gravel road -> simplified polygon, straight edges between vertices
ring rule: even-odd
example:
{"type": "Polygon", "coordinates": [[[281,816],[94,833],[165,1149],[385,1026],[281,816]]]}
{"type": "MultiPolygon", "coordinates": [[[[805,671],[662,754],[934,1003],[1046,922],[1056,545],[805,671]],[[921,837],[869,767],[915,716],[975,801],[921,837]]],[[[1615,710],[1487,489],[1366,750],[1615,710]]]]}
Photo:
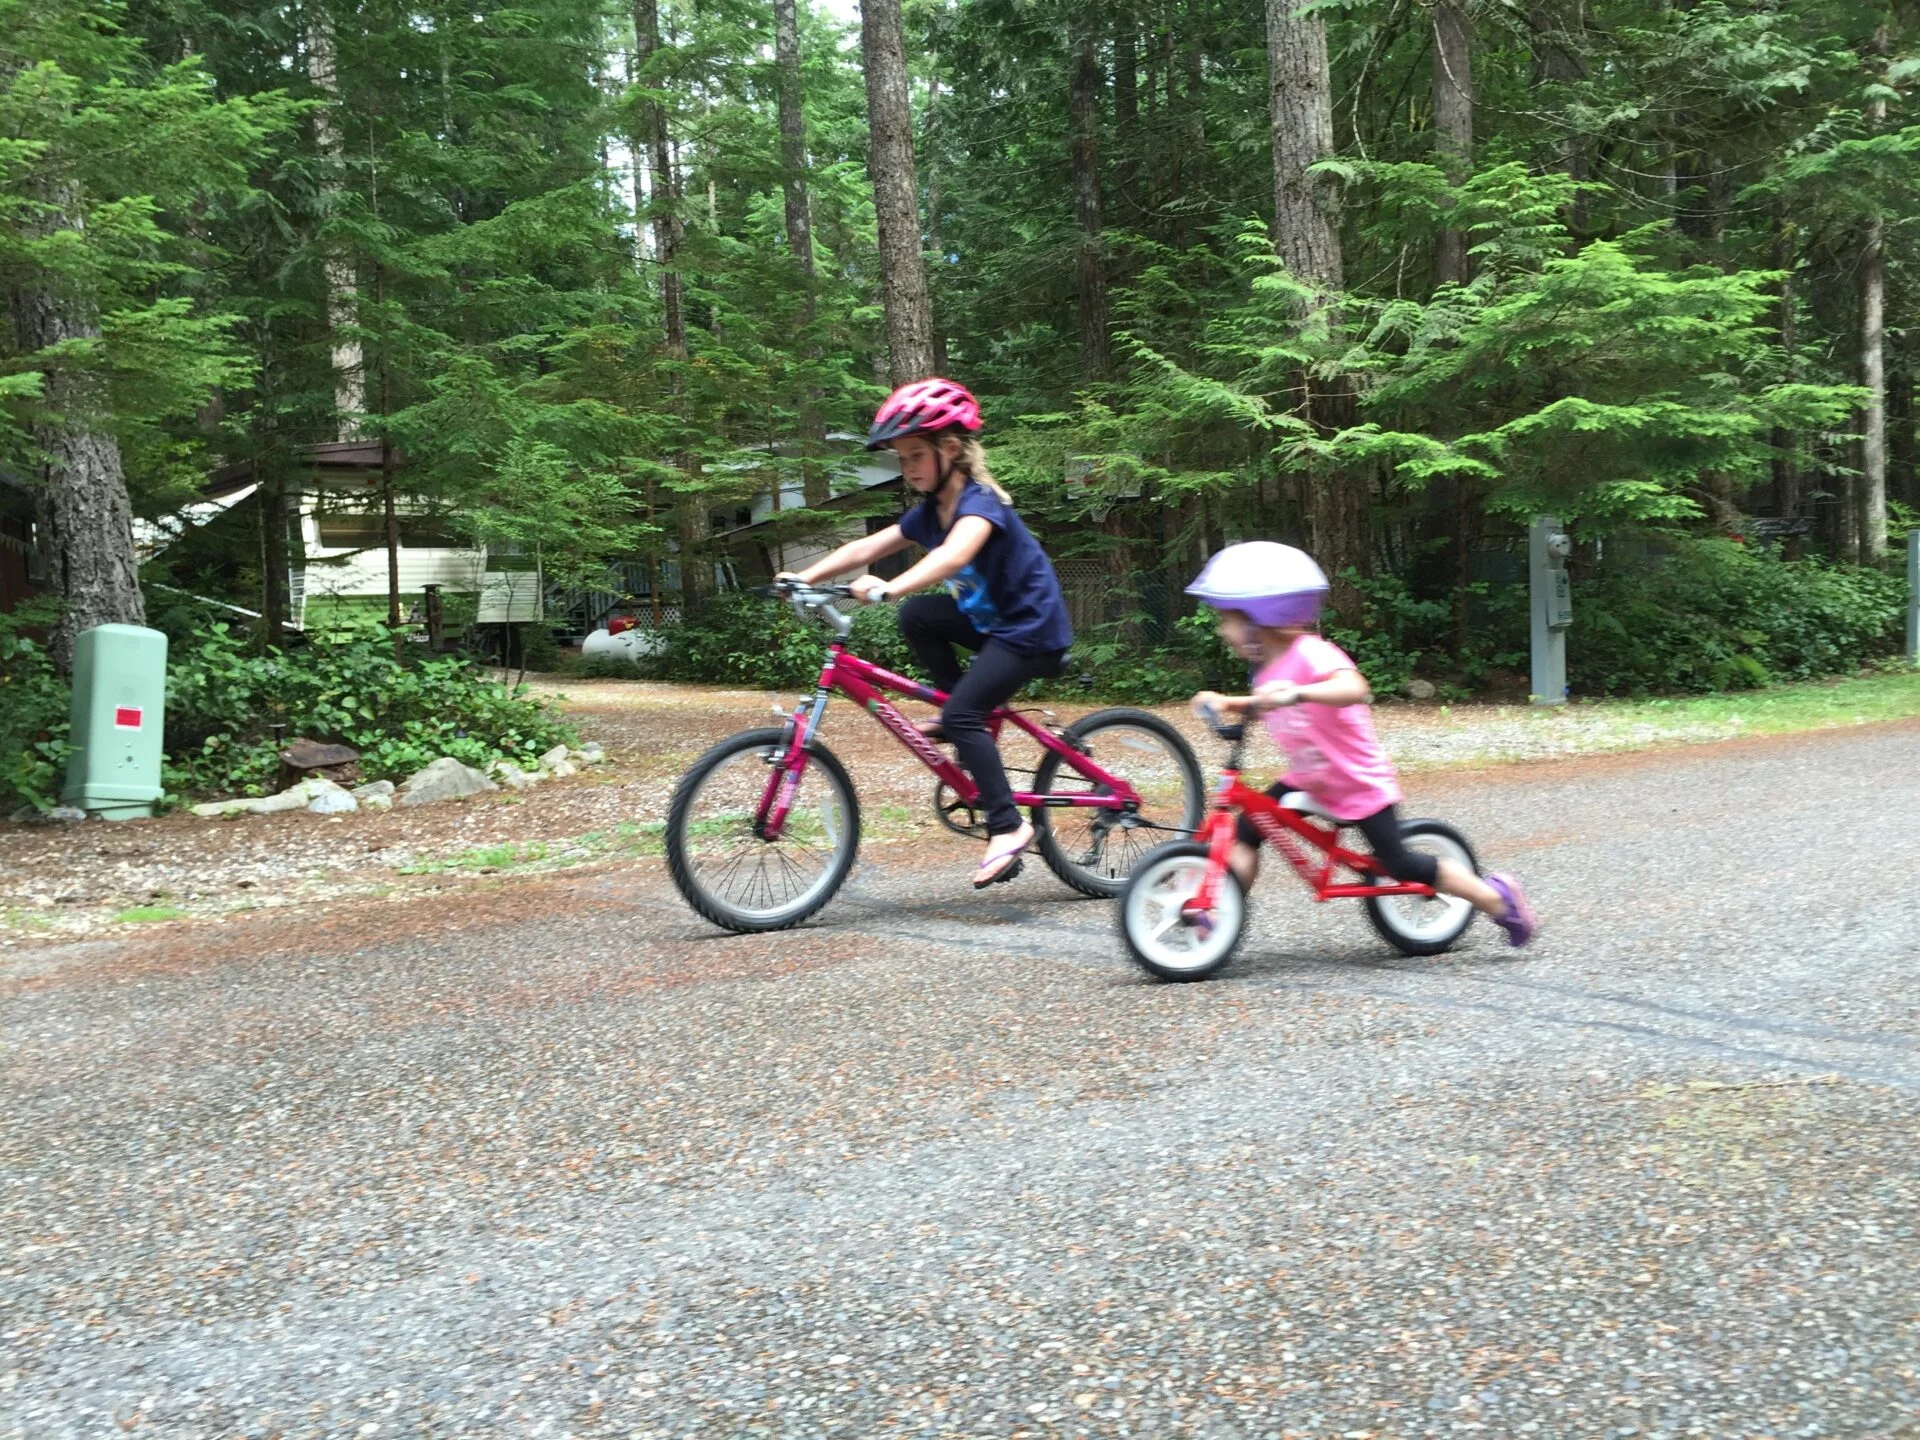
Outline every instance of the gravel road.
{"type": "Polygon", "coordinates": [[[1898,726],[1418,779],[1412,811],[1446,815],[1529,881],[1547,933],[1535,950],[1512,953],[1482,926],[1452,955],[1414,962],[1385,951],[1351,906],[1316,907],[1280,875],[1254,892],[1255,927],[1233,968],[1206,986],[1152,986],[1123,961],[1108,906],[1074,898],[1038,865],[983,905],[964,889],[972,855],[961,841],[880,846],[814,927],[775,938],[722,937],[689,916],[650,860],[302,914],[268,912],[12,952],[0,959],[6,1125],[0,1143],[0,1436],[1039,1436],[1264,1437],[1515,1436],[1920,1437],[1920,726],[1898,726]]]}

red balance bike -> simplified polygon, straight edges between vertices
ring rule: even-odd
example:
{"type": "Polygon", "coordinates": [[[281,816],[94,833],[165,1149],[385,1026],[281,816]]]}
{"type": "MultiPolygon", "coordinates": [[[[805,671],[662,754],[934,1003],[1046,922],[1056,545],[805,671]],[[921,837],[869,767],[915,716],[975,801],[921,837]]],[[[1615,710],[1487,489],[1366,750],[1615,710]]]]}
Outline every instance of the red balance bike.
{"type": "MultiPolygon", "coordinates": [[[[844,764],[816,738],[829,697],[836,690],[862,705],[937,777],[933,805],[940,822],[960,834],[986,839],[975,782],[884,697],[888,691],[939,705],[945,694],[866,661],[846,648],[851,621],[834,603],[853,596],[845,586],[818,587],[782,582],[754,592],[790,603],[800,616],[825,622],[833,631],[816,689],[779,726],[736,733],[702,755],[679,783],[671,802],[665,840],[669,869],[679,890],[694,911],[725,929],[746,933],[787,929],[817,912],[833,897],[852,869],[860,837],[859,803],[844,764]]],[[[1091,897],[1118,896],[1138,859],[1166,840],[1194,834],[1205,813],[1204,781],[1191,749],[1175,728],[1154,714],[1125,708],[1099,710],[1063,730],[1005,706],[992,713],[988,726],[996,741],[1008,725],[1037,741],[1044,754],[1031,772],[1009,768],[1010,777],[1031,779],[1030,789],[1015,789],[1015,804],[1030,808],[1040,855],[1061,881],[1091,897]]]]}
{"type": "MultiPolygon", "coordinates": [[[[1361,899],[1373,928],[1394,947],[1410,955],[1433,955],[1449,949],[1472,922],[1474,911],[1468,901],[1436,892],[1431,886],[1394,880],[1371,854],[1338,844],[1342,824],[1302,792],[1288,792],[1279,801],[1241,782],[1245,724],[1225,722],[1210,712],[1207,723],[1230,748],[1205,827],[1191,840],[1164,844],[1142,859],[1123,891],[1117,917],[1131,957],[1157,978],[1173,982],[1205,979],[1227,964],[1242,939],[1247,919],[1244,891],[1228,864],[1239,814],[1248,815],[1271,849],[1284,856],[1319,901],[1346,898],[1361,899]]],[[[1416,819],[1402,825],[1406,845],[1478,872],[1468,841],[1454,828],[1436,820],[1416,819]]]]}

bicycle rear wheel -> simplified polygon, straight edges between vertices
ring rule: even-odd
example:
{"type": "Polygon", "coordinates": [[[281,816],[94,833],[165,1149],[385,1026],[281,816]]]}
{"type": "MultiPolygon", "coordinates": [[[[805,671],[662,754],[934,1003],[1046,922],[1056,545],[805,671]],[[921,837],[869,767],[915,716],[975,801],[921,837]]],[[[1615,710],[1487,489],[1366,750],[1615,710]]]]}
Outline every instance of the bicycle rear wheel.
{"type": "Polygon", "coordinates": [[[857,799],[845,768],[828,749],[812,746],[780,838],[769,842],[755,833],[755,821],[786,732],[769,728],[739,733],[716,744],[696,761],[675,789],[666,830],[667,860],[675,885],[694,911],[719,926],[740,933],[769,932],[794,926],[823,908],[844,882],[856,857],[860,831],[857,799]]]}
{"type": "MultiPolygon", "coordinates": [[[[1068,886],[1097,899],[1118,897],[1137,864],[1154,846],[1191,836],[1203,819],[1207,797],[1199,765],[1185,739],[1164,719],[1145,711],[1123,707],[1097,711],[1069,727],[1064,736],[1073,746],[1134,788],[1142,801],[1136,813],[1080,806],[1035,807],[1033,815],[1041,855],[1050,869],[1068,886]]],[[[1056,752],[1048,751],[1035,773],[1035,794],[1100,796],[1109,790],[1072,769],[1056,752]]]]}
{"type": "MultiPolygon", "coordinates": [[[[1412,895],[1365,897],[1364,902],[1370,924],[1382,938],[1407,955],[1428,956],[1447,951],[1471,925],[1475,912],[1469,901],[1450,895],[1438,894],[1431,897],[1412,895]]],[[[1465,837],[1452,827],[1438,820],[1417,819],[1404,822],[1401,832],[1405,847],[1457,864],[1471,874],[1478,874],[1477,862],[1465,837]]]]}

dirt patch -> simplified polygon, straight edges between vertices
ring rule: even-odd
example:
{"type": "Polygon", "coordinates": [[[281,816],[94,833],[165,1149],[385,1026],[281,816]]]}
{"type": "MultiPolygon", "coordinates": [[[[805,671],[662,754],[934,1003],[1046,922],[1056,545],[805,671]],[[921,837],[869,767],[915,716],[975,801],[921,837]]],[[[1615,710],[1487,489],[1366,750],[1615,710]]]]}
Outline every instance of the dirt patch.
{"type": "MultiPolygon", "coordinates": [[[[791,692],[721,690],[653,683],[546,679],[531,683],[537,692],[557,695],[583,734],[605,747],[607,763],[526,792],[501,792],[421,808],[325,817],[300,812],[209,822],[181,812],[141,823],[0,827],[0,935],[11,946],[145,930],[155,932],[190,919],[300,906],[303,915],[358,899],[422,898],[519,873],[606,863],[654,853],[674,784],[706,747],[739,730],[773,725],[796,698],[791,692]]],[[[1553,761],[1539,776],[1551,780],[1649,763],[1643,753],[1578,756],[1594,725],[1577,711],[1554,714],[1510,706],[1459,707],[1391,705],[1376,710],[1376,722],[1390,754],[1409,772],[1408,789],[1416,802],[1472,783],[1494,763],[1523,759],[1553,761]]],[[[846,701],[831,704],[820,736],[853,774],[873,844],[945,837],[932,814],[933,778],[891,735],[846,701]]],[[[1221,747],[1180,705],[1155,707],[1188,738],[1209,776],[1221,758],[1221,747]]],[[[1017,786],[1038,760],[1040,749],[1024,736],[1010,736],[1002,749],[1017,786]]],[[[1064,726],[1100,707],[1085,703],[1030,707],[1064,726]]],[[[1278,769],[1278,754],[1257,738],[1248,755],[1256,776],[1278,769]]],[[[1797,743],[1789,736],[1729,742],[1761,752],[1797,743]]]]}

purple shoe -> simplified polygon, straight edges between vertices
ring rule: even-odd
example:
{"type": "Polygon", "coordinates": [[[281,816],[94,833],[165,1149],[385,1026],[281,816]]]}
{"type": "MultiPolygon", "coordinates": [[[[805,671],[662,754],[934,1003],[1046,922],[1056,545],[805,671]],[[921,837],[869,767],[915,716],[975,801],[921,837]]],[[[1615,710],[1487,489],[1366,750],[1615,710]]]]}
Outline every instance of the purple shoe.
{"type": "Polygon", "coordinates": [[[1506,914],[1493,919],[1505,932],[1512,947],[1525,947],[1534,937],[1537,930],[1537,921],[1520,885],[1512,876],[1493,872],[1485,877],[1487,882],[1500,896],[1506,908],[1506,914]]]}

